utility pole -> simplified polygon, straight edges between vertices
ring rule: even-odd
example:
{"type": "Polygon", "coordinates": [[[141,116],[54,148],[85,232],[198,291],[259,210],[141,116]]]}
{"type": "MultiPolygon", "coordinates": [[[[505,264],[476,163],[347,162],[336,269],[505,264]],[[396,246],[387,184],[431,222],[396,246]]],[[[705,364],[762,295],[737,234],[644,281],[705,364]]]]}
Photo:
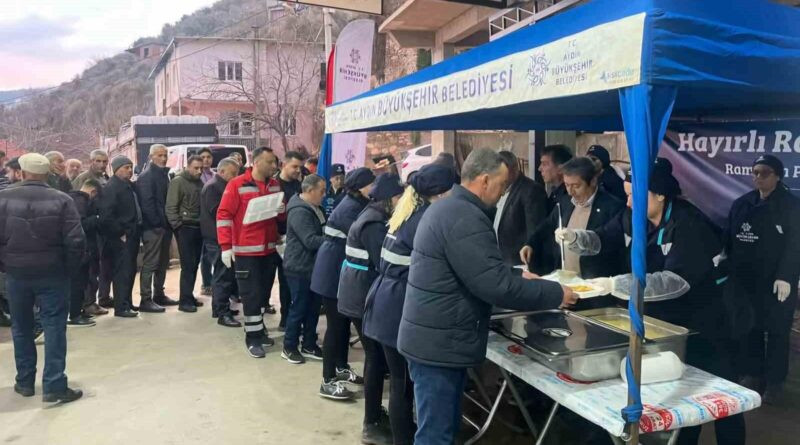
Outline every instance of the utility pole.
{"type": "Polygon", "coordinates": [[[252,28],[254,33],[253,48],[253,62],[254,66],[253,73],[253,83],[255,103],[255,115],[253,121],[253,130],[255,133],[255,148],[261,146],[261,137],[260,133],[261,129],[260,120],[262,115],[261,104],[261,100],[260,83],[261,79],[259,73],[260,73],[259,30],[259,26],[253,26],[252,28]]]}
{"type": "MultiPolygon", "coordinates": [[[[325,47],[325,61],[327,62],[330,55],[333,43],[332,40],[332,29],[333,25],[332,20],[332,10],[329,8],[323,8],[323,23],[324,27],[325,47]]],[[[325,75],[325,73],[321,73],[321,75],[325,75]]]]}

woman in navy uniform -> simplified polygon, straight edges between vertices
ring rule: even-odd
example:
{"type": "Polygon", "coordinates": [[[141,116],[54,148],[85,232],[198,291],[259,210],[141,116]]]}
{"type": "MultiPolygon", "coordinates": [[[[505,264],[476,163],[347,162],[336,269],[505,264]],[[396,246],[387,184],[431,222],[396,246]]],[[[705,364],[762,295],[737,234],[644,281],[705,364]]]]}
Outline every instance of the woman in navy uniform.
{"type": "MultiPolygon", "coordinates": [[[[646,315],[696,331],[688,340],[685,360],[688,364],[729,380],[735,380],[737,376],[733,361],[735,343],[729,338],[722,295],[726,277],[721,269],[716,267],[715,258],[722,249],[722,233],[699,209],[680,197],[681,191],[679,184],[672,174],[672,167],[668,160],[659,157],[654,166],[649,185],[647,210],[648,226],[646,287],[644,293],[646,315]]],[[[628,205],[629,209],[597,231],[585,231],[569,229],[557,229],[555,237],[568,248],[582,255],[590,255],[629,248],[632,238],[631,208],[632,202],[629,194],[628,205]]],[[[742,413],[715,421],[715,431],[718,444],[745,445],[745,422],[742,413]]],[[[589,280],[618,298],[628,299],[636,282],[631,274],[589,280]]],[[[696,444],[700,434],[700,426],[683,428],[678,440],[678,444],[696,444]]],[[[630,194],[630,184],[626,184],[626,190],[630,194]]]]}
{"type": "Polygon", "coordinates": [[[800,229],[796,226],[800,220],[800,202],[783,183],[784,167],[779,159],[770,155],[763,155],[755,161],[752,172],[755,189],[734,201],[729,214],[726,244],[726,251],[735,291],[742,294],[753,307],[754,325],[748,336],[744,346],[744,385],[764,393],[765,402],[770,403],[780,396],[788,371],[791,326],[798,295],[796,286],[800,277],[800,229]]]}
{"type": "Polygon", "coordinates": [[[346,400],[352,398],[354,394],[345,387],[343,382],[362,384],[364,380],[352,370],[347,363],[348,346],[350,331],[350,323],[348,318],[341,315],[337,309],[337,297],[340,273],[345,257],[346,238],[351,226],[369,202],[367,197],[376,176],[367,168],[360,167],[347,174],[345,184],[346,195],[332,213],[324,229],[325,240],[318,251],[311,279],[311,290],[323,297],[327,323],[327,327],[323,343],[323,380],[320,390],[320,396],[337,400],[346,400]]]}
{"type": "Polygon", "coordinates": [[[386,224],[404,189],[399,177],[394,174],[385,173],[378,176],[370,193],[371,202],[361,213],[351,227],[347,238],[346,255],[339,282],[338,303],[339,313],[349,318],[354,324],[361,339],[365,355],[364,368],[364,393],[365,411],[362,434],[362,442],[372,444],[392,444],[392,436],[388,419],[383,419],[381,405],[383,390],[383,383],[387,368],[382,348],[378,342],[363,336],[362,321],[367,294],[378,273],[382,245],[387,232],[386,224]]]}
{"type": "Polygon", "coordinates": [[[332,212],[345,196],[344,182],[345,174],[344,164],[333,164],[331,167],[330,184],[323,202],[323,208],[325,216],[329,218],[332,212]]]}
{"type": "Polygon", "coordinates": [[[397,336],[402,313],[414,236],[421,217],[429,206],[451,189],[455,181],[455,170],[445,165],[431,164],[423,167],[409,178],[409,186],[398,203],[389,222],[388,233],[381,248],[380,273],[369,291],[364,314],[364,335],[380,343],[390,372],[390,387],[389,416],[395,445],[412,445],[416,429],[413,418],[413,385],[410,378],[405,358],[397,350],[397,336]]]}

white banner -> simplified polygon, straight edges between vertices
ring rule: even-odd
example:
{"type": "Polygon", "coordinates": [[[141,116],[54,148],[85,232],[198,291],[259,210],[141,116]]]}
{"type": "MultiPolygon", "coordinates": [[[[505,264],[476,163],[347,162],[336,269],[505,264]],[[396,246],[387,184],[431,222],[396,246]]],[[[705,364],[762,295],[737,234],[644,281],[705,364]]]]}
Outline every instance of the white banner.
{"type": "Polygon", "coordinates": [[[425,119],[558,97],[570,96],[631,86],[640,83],[642,48],[645,12],[594,27],[535,48],[506,56],[469,69],[395,90],[326,108],[326,131],[333,133],[350,131],[425,119]]]}
{"type": "MultiPolygon", "coordinates": [[[[375,27],[374,21],[367,19],[360,19],[349,23],[338,36],[335,48],[334,64],[333,97],[334,103],[349,99],[370,90],[373,46],[375,27]]],[[[332,163],[344,164],[346,172],[365,164],[367,133],[342,133],[333,135],[332,144],[332,163]]]]}

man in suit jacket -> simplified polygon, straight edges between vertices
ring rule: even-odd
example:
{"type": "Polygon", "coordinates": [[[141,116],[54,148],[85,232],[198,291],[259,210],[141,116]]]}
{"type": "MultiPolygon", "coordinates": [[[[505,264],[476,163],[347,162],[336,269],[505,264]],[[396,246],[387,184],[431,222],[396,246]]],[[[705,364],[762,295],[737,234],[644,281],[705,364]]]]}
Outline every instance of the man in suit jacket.
{"type": "Polygon", "coordinates": [[[602,227],[620,213],[625,207],[624,203],[598,187],[598,171],[596,165],[587,157],[573,158],[561,167],[568,195],[560,199],[559,204],[536,230],[520,253],[520,257],[526,257],[535,273],[545,275],[557,269],[563,269],[575,272],[585,279],[610,276],[620,273],[624,258],[614,251],[593,256],[578,256],[568,249],[565,249],[565,264],[561,265],[561,250],[554,233],[559,227],[559,209],[562,228],[589,230],[595,230],[602,227]]]}
{"type": "Polygon", "coordinates": [[[517,158],[511,151],[500,151],[499,155],[509,171],[509,187],[503,195],[497,205],[497,210],[494,220],[494,227],[497,234],[498,244],[505,262],[512,265],[522,264],[519,255],[519,251],[533,235],[537,226],[547,218],[547,195],[543,187],[521,173],[517,158]]]}

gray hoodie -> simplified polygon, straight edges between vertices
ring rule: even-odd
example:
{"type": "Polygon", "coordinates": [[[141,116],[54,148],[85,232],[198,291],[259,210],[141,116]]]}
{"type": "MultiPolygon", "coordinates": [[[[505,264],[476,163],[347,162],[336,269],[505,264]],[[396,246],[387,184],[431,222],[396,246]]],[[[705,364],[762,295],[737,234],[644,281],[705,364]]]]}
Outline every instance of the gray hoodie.
{"type": "Polygon", "coordinates": [[[283,266],[287,275],[298,276],[310,279],[314,266],[317,251],[324,241],[323,230],[325,219],[322,209],[306,202],[297,194],[290,199],[287,206],[287,222],[286,245],[283,260],[283,266]]]}

